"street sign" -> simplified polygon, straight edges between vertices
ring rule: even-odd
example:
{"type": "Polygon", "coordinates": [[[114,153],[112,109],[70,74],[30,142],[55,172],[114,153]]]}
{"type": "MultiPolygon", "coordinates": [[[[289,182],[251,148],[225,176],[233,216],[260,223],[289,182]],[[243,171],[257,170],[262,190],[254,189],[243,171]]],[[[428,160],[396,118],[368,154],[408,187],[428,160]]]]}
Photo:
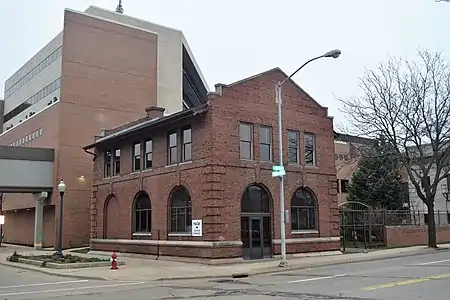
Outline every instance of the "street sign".
{"type": "Polygon", "coordinates": [[[286,174],[284,167],[284,166],[280,165],[282,166],[273,166],[272,169],[272,177],[274,177],[285,176],[286,174]]]}
{"type": "Polygon", "coordinates": [[[5,216],[4,215],[0,215],[0,225],[4,225],[5,220],[5,216]]]}
{"type": "Polygon", "coordinates": [[[201,237],[202,235],[202,220],[192,220],[192,236],[196,236],[201,237]]]}

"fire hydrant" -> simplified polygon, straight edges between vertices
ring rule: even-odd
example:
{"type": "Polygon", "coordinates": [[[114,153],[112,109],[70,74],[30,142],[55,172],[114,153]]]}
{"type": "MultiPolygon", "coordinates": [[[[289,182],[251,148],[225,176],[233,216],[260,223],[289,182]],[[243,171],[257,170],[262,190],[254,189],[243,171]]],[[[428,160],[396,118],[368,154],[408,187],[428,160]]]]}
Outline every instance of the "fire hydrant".
{"type": "Polygon", "coordinates": [[[118,270],[117,257],[117,255],[114,251],[111,256],[111,270],[118,270]]]}

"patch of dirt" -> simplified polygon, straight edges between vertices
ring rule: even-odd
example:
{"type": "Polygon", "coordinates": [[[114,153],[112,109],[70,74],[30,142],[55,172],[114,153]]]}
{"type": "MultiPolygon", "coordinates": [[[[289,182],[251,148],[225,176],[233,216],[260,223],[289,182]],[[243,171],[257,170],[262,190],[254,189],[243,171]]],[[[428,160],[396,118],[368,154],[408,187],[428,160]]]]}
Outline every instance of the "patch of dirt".
{"type": "Polygon", "coordinates": [[[102,262],[109,261],[109,259],[94,258],[82,257],[70,254],[63,255],[63,257],[59,257],[56,252],[50,255],[31,255],[29,256],[25,255],[21,255],[16,252],[8,259],[12,262],[18,262],[19,258],[41,261],[47,263],[47,262],[64,264],[79,263],[83,263],[102,262]]]}

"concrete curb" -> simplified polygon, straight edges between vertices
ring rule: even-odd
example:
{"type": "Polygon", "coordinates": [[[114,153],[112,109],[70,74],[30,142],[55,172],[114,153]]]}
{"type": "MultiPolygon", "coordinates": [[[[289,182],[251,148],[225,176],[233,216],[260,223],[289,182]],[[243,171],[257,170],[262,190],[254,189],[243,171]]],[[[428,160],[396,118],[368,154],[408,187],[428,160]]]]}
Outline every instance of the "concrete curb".
{"type": "MultiPolygon", "coordinates": [[[[409,257],[430,254],[436,251],[442,252],[446,252],[450,251],[450,248],[441,248],[436,250],[430,249],[423,249],[423,250],[411,253],[396,253],[389,255],[376,257],[372,257],[368,254],[361,253],[362,257],[355,258],[347,260],[311,263],[302,265],[288,265],[287,267],[283,268],[277,266],[262,268],[258,270],[251,271],[247,273],[243,272],[238,273],[240,276],[245,275],[248,277],[260,275],[273,274],[280,273],[288,271],[322,267],[336,265],[383,260],[402,257],[409,257]],[[367,255],[369,255],[369,257],[363,257],[367,255]]],[[[101,277],[85,275],[76,275],[59,273],[52,270],[40,269],[30,266],[14,263],[0,261],[0,265],[36,272],[49,275],[69,278],[111,281],[120,280],[108,277],[101,277]]],[[[154,281],[158,282],[169,281],[192,280],[199,280],[206,279],[210,280],[215,279],[226,279],[233,278],[233,274],[229,274],[225,275],[198,276],[172,277],[163,277],[149,280],[145,278],[145,281],[154,281]]],[[[143,280],[143,278],[137,278],[132,280],[143,280]]],[[[340,255],[340,257],[345,257],[345,255],[340,255]]]]}

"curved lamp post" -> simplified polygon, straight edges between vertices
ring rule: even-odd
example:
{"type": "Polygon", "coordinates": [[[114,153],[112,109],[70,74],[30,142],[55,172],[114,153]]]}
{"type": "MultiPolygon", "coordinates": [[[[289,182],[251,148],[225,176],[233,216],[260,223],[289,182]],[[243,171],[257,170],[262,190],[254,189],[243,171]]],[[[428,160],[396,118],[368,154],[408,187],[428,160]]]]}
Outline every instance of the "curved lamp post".
{"type": "Polygon", "coordinates": [[[66,190],[66,186],[63,180],[61,179],[60,183],[58,185],[58,190],[60,194],[60,203],[59,222],[59,226],[58,241],[57,256],[61,258],[63,257],[62,246],[62,242],[63,214],[63,212],[64,194],[66,190]]]}
{"type": "MultiPolygon", "coordinates": [[[[337,58],[341,55],[341,51],[339,49],[335,49],[328,52],[320,56],[311,59],[306,62],[302,65],[294,72],[289,76],[282,81],[276,84],[276,98],[278,106],[278,118],[279,158],[279,162],[280,166],[283,166],[283,151],[282,112],[282,96],[281,89],[282,85],[300,71],[304,67],[311,62],[318,59],[323,58],[337,58]]],[[[281,247],[281,251],[282,259],[279,265],[281,267],[287,267],[286,250],[286,223],[285,221],[286,217],[286,213],[284,205],[284,175],[279,176],[280,182],[280,189],[279,187],[280,195],[280,209],[281,247]]]]}

